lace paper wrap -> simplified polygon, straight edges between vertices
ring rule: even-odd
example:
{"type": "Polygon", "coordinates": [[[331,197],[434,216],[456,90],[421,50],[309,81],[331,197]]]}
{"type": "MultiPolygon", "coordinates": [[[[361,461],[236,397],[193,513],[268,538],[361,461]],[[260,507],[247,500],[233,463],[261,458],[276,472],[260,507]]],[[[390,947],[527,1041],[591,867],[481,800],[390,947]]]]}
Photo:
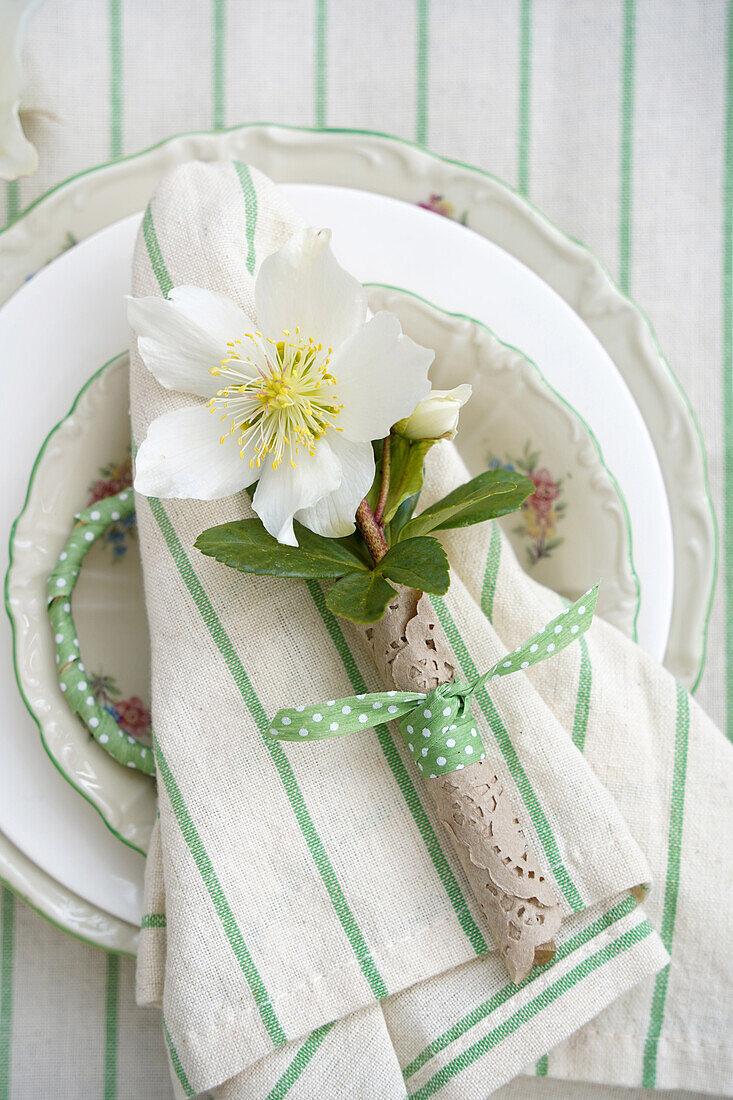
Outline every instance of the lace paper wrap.
{"type": "MultiPolygon", "coordinates": [[[[534,966],[548,962],[556,952],[553,938],[562,923],[561,899],[552,879],[529,846],[521,826],[520,816],[499,776],[486,760],[467,765],[464,769],[425,779],[443,825],[448,831],[475,896],[512,981],[520,982],[534,966]]],[[[413,589],[403,588],[397,592],[379,623],[362,628],[382,676],[399,690],[426,692],[452,680],[458,668],[453,652],[427,597],[413,589]]]]}

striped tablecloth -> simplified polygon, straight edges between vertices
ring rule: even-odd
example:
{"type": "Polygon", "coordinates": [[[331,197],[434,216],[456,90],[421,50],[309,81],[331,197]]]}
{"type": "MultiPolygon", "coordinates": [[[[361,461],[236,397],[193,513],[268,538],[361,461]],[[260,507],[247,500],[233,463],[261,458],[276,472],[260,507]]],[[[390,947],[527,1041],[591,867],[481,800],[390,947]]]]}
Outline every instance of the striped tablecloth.
{"type": "MultiPolygon", "coordinates": [[[[41,156],[34,178],[0,186],[0,219],[10,220],[47,189],[83,169],[139,150],[173,133],[257,121],[373,129],[401,135],[441,153],[481,166],[514,185],[560,226],[589,245],[651,318],[668,359],[695,407],[707,446],[712,488],[724,547],[729,547],[733,508],[733,4],[724,0],[315,0],[274,0],[264,5],[222,0],[47,0],[30,25],[24,50],[29,83],[23,104],[40,112],[28,126],[41,156]]],[[[170,1098],[171,1087],[156,1014],[134,1008],[132,963],[75,943],[3,891],[0,936],[0,1098],[170,1098]]],[[[717,722],[733,731],[733,621],[726,605],[733,597],[733,551],[722,556],[709,637],[707,666],[696,696],[717,722]]],[[[552,1055],[538,1065],[531,1095],[566,1098],[569,1085],[551,1080],[552,1055]]],[[[504,1098],[530,1096],[527,1078],[503,1089],[504,1098]]]]}

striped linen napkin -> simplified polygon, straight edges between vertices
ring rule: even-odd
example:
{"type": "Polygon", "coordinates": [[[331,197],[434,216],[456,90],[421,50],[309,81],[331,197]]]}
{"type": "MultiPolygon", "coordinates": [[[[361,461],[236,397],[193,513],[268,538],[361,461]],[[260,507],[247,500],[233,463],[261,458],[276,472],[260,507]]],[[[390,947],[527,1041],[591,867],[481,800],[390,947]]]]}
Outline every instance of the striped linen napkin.
{"type": "MultiPolygon", "coordinates": [[[[723,1030],[733,987],[725,934],[733,750],[668,674],[613,629],[597,621],[581,646],[496,686],[477,699],[488,758],[510,789],[527,834],[562,896],[565,914],[554,962],[512,985],[495,954],[467,883],[398,735],[388,727],[311,746],[286,746],[261,737],[277,708],[382,688],[357,634],[330,616],[318,584],[243,577],[196,553],[193,540],[205,527],[251,513],[244,496],[211,503],[137,499],[151,645],[160,815],[146,865],[146,900],[138,962],[138,1002],[161,1005],[174,1085],[179,1096],[213,1088],[225,1100],[259,1097],[485,1097],[554,1047],[553,1073],[582,1080],[721,1089],[733,1079],[730,1038],[723,1030]],[[643,908],[628,891],[650,881],[655,886],[643,908]]],[[[192,284],[225,293],[254,316],[253,284],[258,265],[302,224],[271,182],[246,165],[190,163],[161,182],[145,215],[134,261],[133,294],[164,295],[175,285],[192,284]]],[[[560,611],[561,600],[526,577],[494,524],[444,535],[454,574],[450,591],[434,607],[465,678],[471,677],[560,611]]],[[[133,340],[131,368],[132,438],[139,445],[153,417],[192,400],[162,389],[142,365],[133,340]]],[[[426,494],[440,497],[468,476],[451,444],[432,450],[426,494]]]]}

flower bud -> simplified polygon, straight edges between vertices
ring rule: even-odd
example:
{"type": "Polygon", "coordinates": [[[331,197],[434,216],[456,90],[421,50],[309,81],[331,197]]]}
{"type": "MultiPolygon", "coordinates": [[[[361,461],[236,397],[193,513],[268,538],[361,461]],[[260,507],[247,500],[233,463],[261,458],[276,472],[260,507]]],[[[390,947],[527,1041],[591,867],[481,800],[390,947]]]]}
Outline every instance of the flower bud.
{"type": "Polygon", "coordinates": [[[419,402],[411,416],[397,423],[394,427],[394,431],[411,440],[430,439],[453,439],[457,433],[457,429],[460,409],[471,397],[472,387],[466,383],[451,390],[432,390],[430,394],[419,402]]]}

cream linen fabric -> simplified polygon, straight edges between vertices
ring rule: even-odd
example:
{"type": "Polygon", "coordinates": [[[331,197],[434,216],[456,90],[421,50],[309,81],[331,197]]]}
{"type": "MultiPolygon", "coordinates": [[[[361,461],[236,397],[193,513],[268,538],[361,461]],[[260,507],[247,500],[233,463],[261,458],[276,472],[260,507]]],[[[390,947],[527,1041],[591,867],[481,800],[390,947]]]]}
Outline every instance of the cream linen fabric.
{"type": "MultiPolygon", "coordinates": [[[[22,103],[41,111],[29,124],[41,158],[37,174],[0,189],[0,221],[10,220],[66,177],[119,156],[133,154],[175,132],[265,120],[300,125],[359,126],[392,133],[491,171],[518,188],[563,229],[589,245],[650,317],[665,354],[692,401],[706,444],[714,500],[722,526],[725,484],[733,475],[725,447],[731,436],[729,323],[730,187],[733,147],[726,125],[733,69],[728,42],[729,0],[541,0],[422,0],[418,2],[291,0],[256,6],[219,0],[107,0],[46,0],[29,25],[24,51],[28,81],[22,103]]],[[[170,1100],[171,1091],[155,1012],[133,1006],[133,963],[79,944],[3,891],[0,936],[0,1096],[12,1100],[144,1100],[170,1100]]],[[[550,1078],[570,1070],[565,1043],[498,1093],[502,1100],[644,1100],[641,1059],[629,1063],[634,1090],[550,1078]]],[[[731,588],[722,554],[704,672],[696,699],[724,727],[733,675],[726,653],[726,594],[731,588]]],[[[623,1035],[631,1034],[635,1051],[649,1033],[655,978],[638,987],[644,1004],[608,1023],[601,1013],[595,1047],[607,1044],[626,1080],[623,1035]]],[[[672,947],[678,993],[662,1007],[661,1045],[669,1051],[689,1030],[680,1013],[690,928],[680,940],[681,904],[672,947]]],[[[661,929],[663,868],[654,866],[655,886],[645,908],[661,929]]],[[[316,1054],[287,1094],[302,1097],[322,1069],[316,1054]]],[[[730,1012],[714,991],[704,1030],[730,1012]]],[[[691,1088],[710,1080],[698,1057],[686,1076],[691,1088]]],[[[692,803],[687,793],[683,837],[686,860],[694,849],[687,843],[692,803]]],[[[319,1050],[330,1063],[345,1059],[324,1041],[319,1050]]],[[[688,786],[701,778],[699,761],[691,756],[688,786]]],[[[91,808],[87,809],[89,832],[104,829],[91,808]]],[[[50,425],[29,423],[40,445],[50,425]]],[[[669,754],[659,777],[671,789],[669,754]]],[[[672,1088],[672,1074],[657,1077],[658,1088],[672,1088]]],[[[251,1100],[268,1095],[255,1081],[251,1100]]],[[[583,1071],[592,1078],[593,1058],[583,1071]]]]}
{"type": "MultiPolygon", "coordinates": [[[[730,1048],[723,1032],[730,975],[723,947],[726,910],[710,904],[711,884],[729,891],[720,856],[730,829],[731,748],[665,672],[609,627],[596,623],[587,643],[478,699],[489,758],[513,788],[528,832],[565,898],[567,912],[557,961],[517,989],[509,985],[486,941],[468,889],[406,760],[386,730],[310,747],[268,746],[260,736],[269,714],[282,705],[323,699],[380,685],[354,633],[330,620],[317,587],[241,577],[196,554],[191,545],[202,528],[249,512],[242,498],[208,504],[138,499],[138,513],[152,646],[154,723],[159,744],[160,832],[148,864],[149,919],[165,912],[167,929],[143,927],[139,990],[142,1003],[162,1003],[173,1069],[183,1093],[227,1083],[223,1096],[259,1096],[252,1074],[280,1080],[285,1050],[320,1044],[299,1077],[301,1095],[329,1095],[327,1044],[341,1052],[337,1095],[404,1095],[458,1097],[489,1094],[558,1042],[568,1077],[633,1083],[652,1060],[657,1081],[721,1090],[731,1078],[730,1048]],[[662,942],[624,891],[651,878],[657,883],[650,900],[664,936],[687,937],[677,967],[633,990],[667,962],[662,942]],[[651,1000],[666,1006],[665,1044],[660,1047],[649,1021],[651,1000]],[[689,848],[680,900],[680,835],[689,848]],[[372,1050],[366,1079],[354,1050],[372,1050]],[[684,807],[686,773],[696,770],[694,790],[684,807]],[[708,1007],[713,988],[722,1013],[710,1022],[708,1007]],[[712,919],[716,930],[699,945],[699,929],[712,919]],[[586,757],[578,749],[581,725],[586,757]]],[[[248,257],[260,262],[300,224],[271,183],[247,166],[188,164],[165,179],[151,201],[135,256],[134,294],[164,293],[173,285],[191,283],[226,293],[254,313],[248,257]]],[[[491,525],[444,536],[455,571],[449,594],[434,604],[465,675],[484,668],[558,611],[559,600],[527,579],[491,525]]],[[[141,364],[133,344],[131,375],[133,435],[138,444],[155,414],[191,401],[162,390],[141,364]]],[[[467,476],[447,444],[430,464],[429,493],[440,496],[467,476]]]]}

